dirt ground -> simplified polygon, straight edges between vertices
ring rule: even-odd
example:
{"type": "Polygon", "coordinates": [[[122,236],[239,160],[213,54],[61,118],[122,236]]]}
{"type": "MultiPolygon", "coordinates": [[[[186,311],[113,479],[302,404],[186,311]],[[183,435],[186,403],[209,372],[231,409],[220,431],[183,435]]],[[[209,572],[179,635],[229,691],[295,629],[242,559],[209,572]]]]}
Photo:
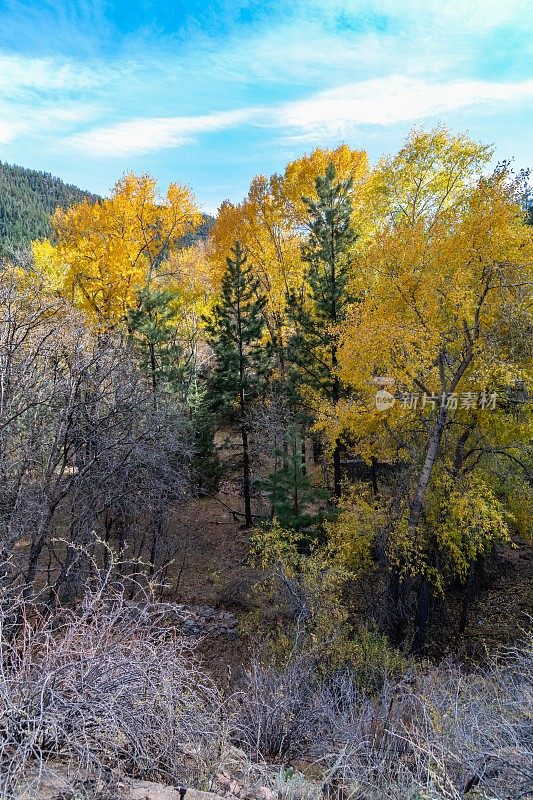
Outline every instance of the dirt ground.
{"type": "MultiPolygon", "coordinates": [[[[174,586],[173,598],[184,604],[194,606],[208,606],[233,613],[240,622],[250,607],[253,588],[257,575],[248,562],[248,531],[242,528],[242,518],[234,518],[231,509],[239,511],[240,503],[238,496],[221,495],[219,499],[213,498],[197,499],[178,509],[175,516],[173,533],[182,544],[176,563],[172,582],[174,586]]],[[[248,659],[248,643],[245,636],[232,634],[227,636],[208,636],[199,643],[199,650],[206,665],[222,685],[235,682],[248,659]]]]}

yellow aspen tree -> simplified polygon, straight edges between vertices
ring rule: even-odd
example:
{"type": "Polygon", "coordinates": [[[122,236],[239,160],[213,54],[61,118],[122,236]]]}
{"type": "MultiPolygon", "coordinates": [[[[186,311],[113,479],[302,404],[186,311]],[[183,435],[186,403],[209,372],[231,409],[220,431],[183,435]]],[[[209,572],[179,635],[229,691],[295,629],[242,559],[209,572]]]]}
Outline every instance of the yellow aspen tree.
{"type": "MultiPolygon", "coordinates": [[[[389,542],[389,557],[396,566],[397,590],[409,586],[409,576],[420,575],[414,650],[424,646],[431,584],[438,585],[434,555],[441,550],[461,576],[467,562],[487,549],[489,539],[508,534],[504,510],[490,485],[488,461],[496,457],[527,470],[520,444],[527,422],[518,410],[508,411],[510,387],[531,380],[531,360],[526,346],[514,348],[508,322],[513,319],[517,335],[531,327],[530,301],[533,255],[533,238],[504,169],[487,178],[481,174],[491,156],[489,149],[439,129],[429,132],[414,132],[397,156],[379,164],[371,180],[376,230],[356,266],[366,280],[364,301],[355,306],[344,331],[339,357],[341,379],[353,387],[353,397],[345,403],[340,423],[323,414],[333,440],[342,426],[365,456],[410,464],[409,490],[397,502],[398,515],[389,542]],[[375,404],[376,375],[394,382],[379,409],[375,404]],[[488,409],[492,396],[501,397],[502,408],[488,409]],[[466,492],[470,499],[466,508],[460,499],[466,492]]],[[[396,628],[401,639],[407,621],[400,612],[396,628]]],[[[396,597],[397,609],[405,609],[405,597],[396,597]]]]}
{"type": "Polygon", "coordinates": [[[58,209],[52,219],[55,231],[57,258],[66,265],[65,290],[89,315],[99,327],[111,327],[124,320],[129,309],[135,305],[138,290],[150,279],[159,265],[177,246],[182,236],[197,227],[201,219],[190,190],[178,184],[171,184],[163,197],[158,193],[155,180],[147,175],[126,174],[115,186],[110,198],[94,204],[84,203],[75,205],[66,210],[58,209]]]}
{"type": "Polygon", "coordinates": [[[280,372],[284,373],[286,316],[285,312],[288,293],[301,285],[303,278],[303,267],[300,256],[300,235],[289,224],[284,199],[273,191],[270,181],[262,176],[257,176],[252,181],[248,195],[240,205],[234,205],[227,202],[222,205],[210,235],[209,254],[214,283],[220,280],[232,240],[239,240],[247,254],[248,262],[262,294],[266,297],[267,303],[264,309],[264,317],[269,336],[275,347],[280,372]]]}
{"type": "Polygon", "coordinates": [[[353,149],[343,144],[334,149],[320,148],[289,163],[282,176],[274,176],[272,183],[278,193],[284,198],[286,211],[293,225],[297,227],[305,224],[307,209],[302,197],[316,200],[316,180],[318,176],[324,175],[329,164],[334,164],[336,176],[339,181],[351,180],[353,187],[353,208],[354,222],[358,230],[362,230],[361,216],[369,171],[368,157],[366,151],[353,149]]]}
{"type": "Polygon", "coordinates": [[[333,163],[339,180],[353,180],[354,191],[359,197],[358,210],[362,204],[362,188],[368,173],[368,160],[365,152],[351,149],[345,144],[333,150],[320,149],[289,164],[283,175],[274,175],[269,178],[259,175],[252,180],[247,197],[238,206],[227,201],[221,205],[210,236],[209,255],[214,284],[219,284],[226,266],[226,257],[234,241],[238,239],[247,252],[249,263],[267,301],[265,308],[265,321],[271,339],[275,345],[280,371],[284,372],[288,321],[286,312],[287,298],[290,294],[301,292],[303,288],[305,267],[301,257],[302,232],[307,212],[303,197],[316,199],[316,178],[324,174],[329,163],[333,163]]]}

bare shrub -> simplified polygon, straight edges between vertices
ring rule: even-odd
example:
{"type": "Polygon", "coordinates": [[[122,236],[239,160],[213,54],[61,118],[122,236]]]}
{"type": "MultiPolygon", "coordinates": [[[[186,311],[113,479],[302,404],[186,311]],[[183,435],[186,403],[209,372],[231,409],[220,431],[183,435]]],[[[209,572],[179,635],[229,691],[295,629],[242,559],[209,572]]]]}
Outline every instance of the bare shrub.
{"type": "MultiPolygon", "coordinates": [[[[533,788],[533,724],[531,718],[533,676],[531,642],[522,648],[507,652],[483,671],[465,674],[455,665],[421,666],[396,681],[385,680],[380,690],[371,696],[360,689],[355,676],[346,671],[322,678],[316,664],[299,655],[279,671],[255,663],[248,676],[248,685],[240,695],[236,740],[258,758],[300,759],[319,768],[323,791],[328,797],[358,800],[419,800],[458,799],[466,796],[495,800],[516,800],[531,796],[533,788]]],[[[271,786],[287,798],[303,796],[301,786],[286,779],[271,781],[271,786]]]]}
{"type": "Polygon", "coordinates": [[[287,653],[281,668],[254,661],[242,689],[225,701],[202,672],[190,644],[178,635],[175,622],[180,612],[170,604],[154,603],[146,594],[134,603],[126,599],[123,591],[108,582],[91,589],[76,610],[57,606],[54,611],[20,599],[0,608],[0,796],[8,800],[36,794],[39,786],[57,772],[75,788],[88,783],[112,786],[110,796],[119,798],[118,779],[127,776],[173,784],[185,782],[206,789],[213,788],[231,753],[230,741],[246,749],[238,768],[243,788],[270,786],[284,800],[326,797],[341,800],[433,800],[475,797],[487,800],[516,800],[530,796],[533,785],[532,723],[530,713],[533,680],[531,644],[509,651],[482,671],[466,673],[454,665],[419,665],[397,680],[385,679],[373,695],[365,691],[350,670],[326,675],[318,659],[299,647],[287,653]],[[307,777],[300,761],[311,767],[312,778],[307,777]]]}
{"type": "Polygon", "coordinates": [[[148,597],[134,604],[127,601],[122,591],[107,588],[90,591],[76,610],[57,607],[53,615],[33,604],[21,601],[0,613],[0,797],[15,798],[20,787],[34,789],[61,764],[74,783],[87,774],[94,776],[117,771],[131,776],[174,783],[181,781],[206,782],[206,773],[217,760],[223,737],[222,703],[219,694],[200,669],[190,644],[172,628],[173,608],[169,605],[151,603],[148,597]]]}
{"type": "Polygon", "coordinates": [[[7,567],[0,572],[2,587],[12,586],[14,596],[22,585],[27,599],[40,592],[45,585],[65,603],[79,599],[89,575],[89,555],[95,552],[98,537],[116,550],[125,572],[138,576],[166,569],[181,548],[170,533],[172,509],[189,496],[189,465],[193,450],[192,433],[186,410],[178,398],[162,391],[156,396],[145,374],[139,368],[127,340],[117,331],[96,333],[79,310],[46,289],[46,284],[37,279],[29,281],[14,269],[3,271],[0,292],[0,562],[7,567]]]}
{"type": "Polygon", "coordinates": [[[233,700],[237,708],[236,717],[235,740],[257,758],[275,758],[294,757],[303,753],[310,737],[316,734],[317,720],[314,700],[315,690],[314,684],[316,668],[314,660],[300,654],[280,670],[273,666],[263,666],[257,661],[253,662],[247,677],[246,691],[234,695],[233,700]]]}

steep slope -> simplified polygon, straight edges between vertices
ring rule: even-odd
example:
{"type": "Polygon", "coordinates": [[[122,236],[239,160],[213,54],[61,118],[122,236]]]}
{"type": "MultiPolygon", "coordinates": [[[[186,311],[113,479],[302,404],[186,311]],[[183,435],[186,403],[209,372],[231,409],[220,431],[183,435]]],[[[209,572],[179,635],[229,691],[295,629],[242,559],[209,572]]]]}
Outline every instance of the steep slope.
{"type": "Polygon", "coordinates": [[[210,231],[216,219],[211,215],[206,213],[202,213],[202,222],[194,233],[187,234],[182,238],[181,243],[183,247],[189,247],[193,245],[199,240],[206,241],[210,231]]]}
{"type": "Polygon", "coordinates": [[[58,206],[66,207],[84,200],[95,202],[99,199],[97,195],[82,190],[47,173],[28,169],[0,162],[0,256],[8,254],[14,250],[27,246],[31,240],[48,236],[51,232],[49,217],[58,206]]]}

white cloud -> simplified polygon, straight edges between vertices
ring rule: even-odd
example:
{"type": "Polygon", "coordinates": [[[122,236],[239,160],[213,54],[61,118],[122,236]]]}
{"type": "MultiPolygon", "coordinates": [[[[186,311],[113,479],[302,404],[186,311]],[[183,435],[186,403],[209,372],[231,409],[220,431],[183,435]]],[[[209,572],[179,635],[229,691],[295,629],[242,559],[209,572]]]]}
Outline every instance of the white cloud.
{"type": "MultiPolygon", "coordinates": [[[[286,13],[242,36],[229,37],[223,44],[199,43],[195,52],[209,62],[210,71],[234,81],[258,80],[285,85],[290,82],[318,87],[354,78],[361,79],[392,73],[416,76],[454,76],[480,73],[472,70],[486,54],[486,46],[495,47],[491,37],[499,29],[505,42],[533,29],[530,0],[385,0],[294,0],[286,5],[286,13]]],[[[527,61],[525,39],[523,35],[521,45],[523,58],[527,61]]]]}
{"type": "Polygon", "coordinates": [[[393,49],[394,43],[389,35],[379,35],[374,32],[346,33],[325,30],[319,19],[298,19],[252,34],[241,41],[229,40],[224,47],[208,50],[205,56],[208,62],[210,73],[233,82],[248,82],[252,79],[268,83],[280,83],[285,85],[289,82],[301,84],[329,81],[337,76],[363,70],[381,68],[393,49]]]}
{"type": "Polygon", "coordinates": [[[462,80],[439,83],[398,76],[392,76],[345,85],[318,93],[305,100],[285,104],[273,110],[272,124],[291,129],[308,140],[316,133],[342,136],[350,131],[355,125],[375,125],[384,126],[396,123],[440,116],[463,108],[482,105],[487,109],[507,102],[533,99],[533,80],[502,83],[473,80],[462,80]]]}
{"type": "Polygon", "coordinates": [[[8,144],[22,137],[31,137],[61,133],[85,123],[94,118],[97,111],[96,107],[90,105],[67,101],[60,105],[49,103],[37,106],[24,102],[14,104],[0,96],[0,144],[8,144]]]}
{"type": "Polygon", "coordinates": [[[68,141],[73,147],[86,153],[99,156],[117,156],[134,155],[182,145],[190,141],[195,134],[225,129],[250,120],[259,113],[258,109],[247,108],[237,110],[187,117],[140,118],[100,127],[74,135],[68,141]]]}
{"type": "Polygon", "coordinates": [[[97,66],[84,65],[75,61],[55,58],[33,58],[0,52],[0,143],[6,144],[25,136],[33,137],[60,131],[64,134],[80,124],[93,119],[99,112],[92,91],[101,84],[105,73],[101,65],[97,66]]]}
{"type": "Polygon", "coordinates": [[[420,23],[427,25],[428,21],[439,28],[460,26],[463,30],[467,28],[476,33],[492,30],[510,23],[517,24],[527,24],[530,16],[531,6],[530,0],[448,0],[377,0],[299,0],[299,15],[305,15],[312,18],[318,14],[323,18],[334,19],[339,17],[360,19],[371,18],[376,15],[383,15],[394,21],[404,23],[410,27],[415,27],[420,23]]]}
{"type": "Polygon", "coordinates": [[[114,109],[122,98],[142,99],[142,89],[147,85],[149,64],[134,58],[126,58],[109,61],[95,59],[90,61],[61,57],[28,57],[0,51],[0,116],[23,122],[18,128],[25,128],[28,121],[32,132],[55,130],[62,125],[64,134],[77,123],[100,118],[107,110],[114,109]]]}
{"type": "Polygon", "coordinates": [[[26,126],[21,122],[8,121],[4,119],[0,119],[0,144],[7,144],[15,139],[19,134],[23,132],[26,126]]]}
{"type": "Polygon", "coordinates": [[[232,128],[245,124],[277,130],[282,129],[286,132],[285,141],[312,142],[326,138],[346,138],[358,125],[386,126],[406,122],[445,116],[451,112],[470,107],[478,107],[484,111],[490,111],[512,101],[525,101],[533,98],[533,80],[503,83],[473,80],[462,80],[438,83],[399,76],[391,76],[341,86],[317,93],[304,100],[267,107],[251,107],[197,116],[139,118],[99,127],[72,136],[66,141],[74,148],[87,154],[99,156],[128,156],[180,146],[189,142],[198,134],[232,128]]]}
{"type": "Polygon", "coordinates": [[[9,96],[14,96],[25,90],[36,90],[49,92],[87,89],[98,84],[102,80],[103,74],[101,67],[89,66],[78,62],[55,58],[32,58],[11,54],[2,53],[0,57],[0,93],[9,96]]]}

